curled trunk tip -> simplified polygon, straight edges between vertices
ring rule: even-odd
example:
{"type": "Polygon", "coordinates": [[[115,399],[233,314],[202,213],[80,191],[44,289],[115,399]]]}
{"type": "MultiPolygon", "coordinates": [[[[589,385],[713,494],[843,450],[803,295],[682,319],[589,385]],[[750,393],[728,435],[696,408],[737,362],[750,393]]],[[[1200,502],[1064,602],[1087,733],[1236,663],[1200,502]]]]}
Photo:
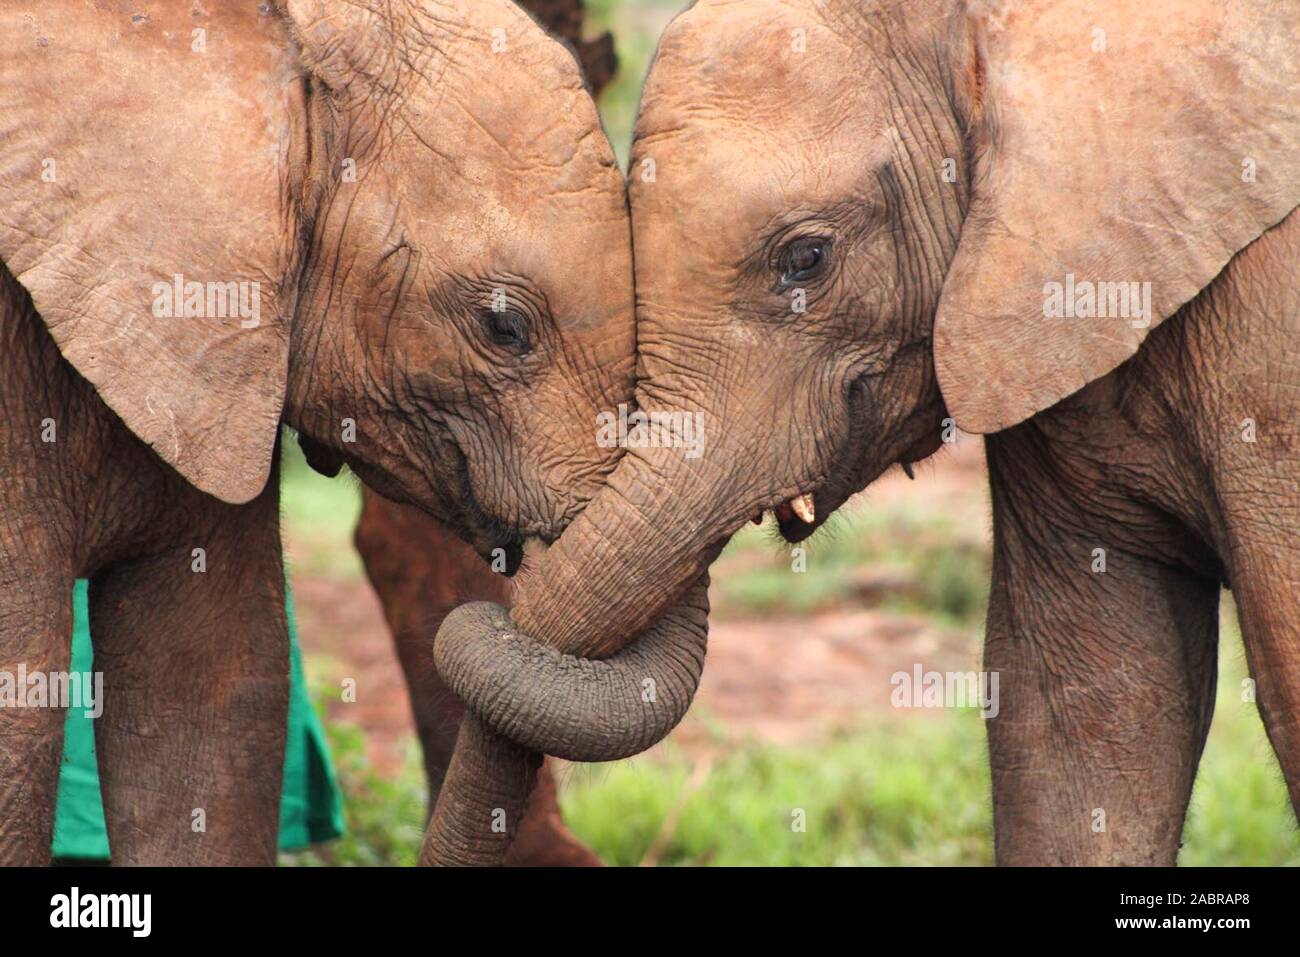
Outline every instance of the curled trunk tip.
{"type": "Polygon", "coordinates": [[[705,574],[680,602],[635,640],[607,659],[588,659],[566,654],[524,635],[513,623],[506,608],[480,601],[460,606],[445,619],[435,640],[434,661],[443,679],[483,724],[515,744],[577,762],[618,760],[646,750],[667,735],[688,710],[702,674],[707,640],[707,578],[705,574]]]}

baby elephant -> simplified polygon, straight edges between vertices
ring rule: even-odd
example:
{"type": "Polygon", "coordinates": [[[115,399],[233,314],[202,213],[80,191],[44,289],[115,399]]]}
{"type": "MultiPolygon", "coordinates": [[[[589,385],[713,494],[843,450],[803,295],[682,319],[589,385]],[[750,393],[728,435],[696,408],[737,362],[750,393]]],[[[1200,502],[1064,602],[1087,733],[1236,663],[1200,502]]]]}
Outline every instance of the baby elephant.
{"type": "MultiPolygon", "coordinates": [[[[430,511],[481,553],[517,567],[523,538],[554,539],[602,485],[619,452],[593,441],[595,416],[630,395],[633,369],[631,257],[623,181],[574,57],[508,0],[253,4],[152,4],[147,13],[61,0],[20,0],[0,12],[0,569],[0,671],[12,675],[67,671],[72,581],[88,576],[96,662],[106,698],[95,730],[110,844],[117,863],[271,863],[274,859],[289,677],[274,449],[282,422],[299,430],[314,466],[332,472],[345,462],[385,497],[430,511]]],[[[0,863],[41,863],[49,854],[63,710],[30,705],[0,713],[0,863]]]]}
{"type": "Polygon", "coordinates": [[[1294,4],[1252,0],[1042,0],[1038,2],[938,0],[698,0],[665,33],[643,95],[630,171],[642,375],[678,385],[709,436],[707,488],[680,471],[663,498],[691,501],[690,535],[700,549],[770,507],[789,541],[803,540],[843,501],[890,466],[930,455],[953,425],[988,435],[995,550],[985,667],[1000,674],[1000,714],[989,723],[998,861],[1005,863],[1172,863],[1212,711],[1220,585],[1231,583],[1264,721],[1298,810],[1300,806],[1300,187],[1300,13],[1294,4]]]}

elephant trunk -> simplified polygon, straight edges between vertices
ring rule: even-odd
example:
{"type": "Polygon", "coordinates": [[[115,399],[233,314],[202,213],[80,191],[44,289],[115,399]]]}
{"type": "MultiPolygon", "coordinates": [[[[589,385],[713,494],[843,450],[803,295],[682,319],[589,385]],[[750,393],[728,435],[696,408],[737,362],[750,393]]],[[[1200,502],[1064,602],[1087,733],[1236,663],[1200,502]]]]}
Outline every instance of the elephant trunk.
{"type": "Polygon", "coordinates": [[[737,483],[700,457],[689,458],[679,449],[629,449],[608,483],[543,558],[533,580],[511,611],[479,604],[460,608],[444,622],[434,645],[439,670],[475,717],[463,724],[455,755],[427,833],[420,861],[426,864],[501,863],[523,812],[539,761],[530,752],[541,751],[576,760],[611,760],[639,752],[664,737],[687,711],[702,672],[707,634],[707,567],[745,516],[736,504],[737,483]]]}
{"type": "Polygon", "coordinates": [[[686,714],[702,673],[707,637],[707,573],[690,589],[685,600],[668,611],[646,633],[605,660],[578,658],[518,633],[504,608],[486,601],[462,605],[449,616],[439,630],[434,660],[442,677],[482,724],[519,745],[568,760],[589,762],[616,760],[641,752],[661,740],[686,714]]]}
{"type": "Polygon", "coordinates": [[[602,489],[543,558],[535,576],[541,587],[524,589],[510,615],[522,630],[546,643],[584,657],[607,657],[655,621],[708,567],[728,538],[748,518],[737,502],[743,491],[735,477],[713,464],[737,459],[720,451],[709,457],[688,458],[680,448],[629,449],[602,489]]]}
{"type": "Polygon", "coordinates": [[[454,752],[429,823],[419,859],[420,866],[501,866],[523,816],[544,756],[516,744],[485,726],[471,710],[467,710],[461,722],[454,752]]]}

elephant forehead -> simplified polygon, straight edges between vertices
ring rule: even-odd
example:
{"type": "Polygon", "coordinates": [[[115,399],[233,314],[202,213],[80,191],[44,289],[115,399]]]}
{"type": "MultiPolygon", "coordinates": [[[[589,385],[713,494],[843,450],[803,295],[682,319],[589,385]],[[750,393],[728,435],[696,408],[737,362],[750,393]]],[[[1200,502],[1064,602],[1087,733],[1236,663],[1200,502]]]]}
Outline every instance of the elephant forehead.
{"type": "Polygon", "coordinates": [[[680,224],[694,228],[707,223],[737,229],[756,229],[770,223],[776,215],[802,208],[813,211],[827,202],[846,199],[865,187],[888,142],[888,136],[862,127],[859,131],[817,140],[787,140],[760,129],[744,128],[728,122],[719,122],[664,143],[653,153],[638,151],[630,188],[634,214],[652,214],[667,227],[673,217],[680,217],[680,224]],[[654,159],[654,178],[644,175],[645,159],[654,159]]]}
{"type": "Polygon", "coordinates": [[[576,210],[580,217],[603,219],[625,207],[623,178],[591,98],[582,86],[575,67],[564,75],[519,76],[517,63],[477,83],[448,83],[436,105],[426,103],[410,107],[406,126],[395,131],[394,143],[382,160],[399,178],[403,206],[427,211],[431,221],[458,225],[471,231],[470,242],[516,231],[543,209],[550,215],[570,215],[576,210]]]}
{"type": "Polygon", "coordinates": [[[843,123],[860,104],[864,64],[858,65],[843,33],[826,25],[817,11],[768,0],[753,3],[697,6],[676,18],[664,35],[645,86],[637,130],[638,139],[679,128],[685,121],[721,115],[774,130],[779,129],[816,137],[843,123]]]}
{"type": "Polygon", "coordinates": [[[892,122],[883,91],[867,84],[845,82],[846,48],[840,38],[802,8],[765,2],[754,4],[697,6],[674,22],[664,40],[646,86],[636,128],[630,186],[635,216],[661,220],[666,229],[673,218],[693,232],[719,230],[734,234],[752,232],[786,211],[850,198],[878,159],[876,146],[888,142],[892,122]]]}
{"type": "Polygon", "coordinates": [[[591,168],[584,177],[568,169],[531,171],[523,177],[504,167],[484,170],[478,181],[459,180],[449,184],[415,183],[396,205],[402,228],[411,231],[410,240],[423,247],[440,250],[442,255],[466,268],[508,268],[530,276],[545,272],[558,257],[567,261],[590,256],[602,249],[615,259],[629,253],[630,229],[623,179],[616,169],[591,168]]]}
{"type": "Polygon", "coordinates": [[[550,37],[513,2],[496,1],[452,4],[439,8],[445,14],[418,45],[406,76],[409,88],[402,91],[400,109],[404,123],[427,148],[446,157],[472,179],[481,166],[543,167],[560,168],[578,163],[616,168],[615,154],[604,135],[594,102],[584,83],[580,68],[571,51],[550,37]]]}

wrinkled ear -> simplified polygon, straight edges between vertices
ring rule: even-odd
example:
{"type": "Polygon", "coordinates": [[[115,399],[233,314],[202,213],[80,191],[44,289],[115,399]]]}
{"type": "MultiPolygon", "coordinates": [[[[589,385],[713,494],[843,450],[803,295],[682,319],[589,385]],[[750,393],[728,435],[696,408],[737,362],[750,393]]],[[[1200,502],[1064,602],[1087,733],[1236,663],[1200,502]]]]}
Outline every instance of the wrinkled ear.
{"type": "Polygon", "coordinates": [[[1134,353],[1150,330],[1205,288],[1233,256],[1300,204],[1296,157],[1300,147],[1300,21],[1292,5],[1249,0],[1062,0],[1038,3],[974,2],[960,30],[974,159],[971,205],[936,315],[935,362],[947,406],[963,429],[986,433],[1014,425],[1113,369],[1134,353]]]}
{"type": "Polygon", "coordinates": [[[215,14],[192,13],[189,4],[117,5],[45,0],[16,0],[0,15],[0,258],[27,292],[62,352],[133,432],[197,487],[229,502],[246,502],[261,490],[269,473],[285,389],[288,333],[280,318],[293,308],[283,297],[294,230],[285,202],[294,111],[303,107],[283,23],[274,11],[251,4],[214,5],[215,14]]]}

